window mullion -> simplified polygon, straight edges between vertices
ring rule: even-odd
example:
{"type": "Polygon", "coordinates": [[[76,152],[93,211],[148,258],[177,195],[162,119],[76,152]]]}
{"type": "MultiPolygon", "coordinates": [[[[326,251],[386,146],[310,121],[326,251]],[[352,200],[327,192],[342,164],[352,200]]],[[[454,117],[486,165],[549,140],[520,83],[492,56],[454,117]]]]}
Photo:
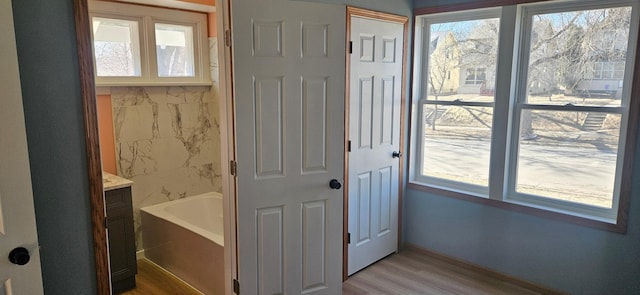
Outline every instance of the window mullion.
{"type": "Polygon", "coordinates": [[[517,165],[519,148],[520,140],[519,142],[522,109],[527,104],[527,76],[529,60],[530,40],[532,32],[532,24],[531,19],[527,17],[526,8],[515,8],[515,11],[511,14],[514,18],[514,36],[513,43],[515,47],[512,58],[513,62],[511,80],[511,100],[506,148],[504,170],[505,168],[505,176],[503,179],[503,201],[511,197],[515,192],[517,173],[517,165]]]}
{"type": "Polygon", "coordinates": [[[148,62],[149,76],[151,80],[158,81],[158,71],[157,58],[156,47],[155,24],[155,19],[150,16],[146,16],[144,28],[145,32],[145,44],[147,47],[148,58],[148,62]]]}
{"type": "Polygon", "coordinates": [[[417,136],[414,138],[418,138],[417,142],[415,145],[416,148],[412,154],[412,158],[419,159],[413,162],[414,168],[414,177],[421,178],[424,164],[423,162],[424,144],[425,141],[424,136],[424,120],[423,122],[425,116],[424,111],[424,100],[419,100],[417,104],[417,111],[418,115],[415,122],[417,136]]]}
{"type": "Polygon", "coordinates": [[[512,89],[512,74],[514,50],[516,15],[517,6],[503,6],[500,27],[498,57],[496,71],[496,76],[501,78],[496,79],[495,105],[494,105],[489,174],[489,198],[497,200],[503,200],[505,193],[505,174],[508,152],[507,148],[508,138],[509,115],[512,89]]]}

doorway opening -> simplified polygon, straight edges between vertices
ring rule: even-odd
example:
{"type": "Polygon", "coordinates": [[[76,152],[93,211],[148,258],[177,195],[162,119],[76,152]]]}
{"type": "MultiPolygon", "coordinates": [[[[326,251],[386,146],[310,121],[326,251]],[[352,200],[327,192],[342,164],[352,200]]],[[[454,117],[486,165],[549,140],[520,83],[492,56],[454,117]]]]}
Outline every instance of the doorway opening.
{"type": "Polygon", "coordinates": [[[222,192],[228,189],[227,146],[226,101],[218,99],[226,96],[224,84],[228,79],[218,77],[219,67],[224,71],[225,58],[218,58],[218,51],[224,56],[224,38],[217,38],[225,21],[216,17],[223,5],[182,3],[171,4],[171,8],[158,8],[149,3],[124,4],[116,2],[77,0],[76,7],[78,43],[84,81],[83,93],[88,146],[97,277],[99,294],[116,293],[134,286],[138,259],[146,259],[207,294],[223,294],[225,289],[231,289],[229,259],[225,259],[227,249],[235,243],[224,243],[227,224],[232,218],[223,213],[232,201],[222,192]],[[216,268],[217,276],[197,278],[198,274],[210,275],[216,268]],[[185,252],[195,254],[190,263],[184,257],[185,252]],[[202,245],[196,252],[192,246],[197,242],[202,245]],[[127,5],[126,9],[114,6],[127,5]]]}

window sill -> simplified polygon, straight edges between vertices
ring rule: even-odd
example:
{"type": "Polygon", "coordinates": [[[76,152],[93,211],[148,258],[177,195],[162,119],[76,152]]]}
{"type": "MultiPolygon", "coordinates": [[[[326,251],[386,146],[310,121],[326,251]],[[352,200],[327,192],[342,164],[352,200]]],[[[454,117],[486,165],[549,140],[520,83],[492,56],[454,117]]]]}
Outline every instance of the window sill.
{"type": "Polygon", "coordinates": [[[432,187],[421,183],[409,182],[406,188],[437,195],[444,196],[502,209],[535,216],[579,225],[613,232],[622,234],[626,234],[626,221],[620,219],[617,224],[592,219],[543,209],[529,206],[524,204],[520,204],[479,197],[469,194],[443,189],[432,187]]]}
{"type": "Polygon", "coordinates": [[[111,87],[132,86],[210,86],[214,83],[211,81],[136,81],[132,82],[96,82],[96,87],[111,87]]]}

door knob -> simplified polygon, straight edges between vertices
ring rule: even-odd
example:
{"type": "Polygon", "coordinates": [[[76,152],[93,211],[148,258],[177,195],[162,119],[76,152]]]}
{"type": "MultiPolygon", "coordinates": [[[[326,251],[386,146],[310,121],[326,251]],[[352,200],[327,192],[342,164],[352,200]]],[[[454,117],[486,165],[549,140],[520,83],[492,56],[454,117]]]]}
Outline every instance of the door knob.
{"type": "Polygon", "coordinates": [[[394,151],[392,154],[392,158],[400,158],[402,156],[401,152],[397,151],[394,151]]]}
{"type": "Polygon", "coordinates": [[[331,189],[340,189],[342,187],[341,183],[337,180],[336,179],[332,179],[332,181],[331,179],[329,185],[331,189]]]}
{"type": "Polygon", "coordinates": [[[28,263],[30,259],[29,251],[26,248],[22,247],[18,247],[14,249],[9,253],[9,258],[10,262],[19,265],[24,265],[28,263]]]}

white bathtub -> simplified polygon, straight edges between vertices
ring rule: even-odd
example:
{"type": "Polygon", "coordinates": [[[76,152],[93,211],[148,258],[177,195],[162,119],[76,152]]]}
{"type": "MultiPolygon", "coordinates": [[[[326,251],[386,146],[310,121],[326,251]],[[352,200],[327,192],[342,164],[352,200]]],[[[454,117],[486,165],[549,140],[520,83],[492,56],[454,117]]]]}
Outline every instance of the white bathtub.
{"type": "Polygon", "coordinates": [[[222,195],[218,193],[209,193],[195,196],[141,208],[142,230],[145,257],[158,265],[162,267],[205,294],[224,294],[224,276],[223,251],[224,243],[223,224],[222,195]]]}

